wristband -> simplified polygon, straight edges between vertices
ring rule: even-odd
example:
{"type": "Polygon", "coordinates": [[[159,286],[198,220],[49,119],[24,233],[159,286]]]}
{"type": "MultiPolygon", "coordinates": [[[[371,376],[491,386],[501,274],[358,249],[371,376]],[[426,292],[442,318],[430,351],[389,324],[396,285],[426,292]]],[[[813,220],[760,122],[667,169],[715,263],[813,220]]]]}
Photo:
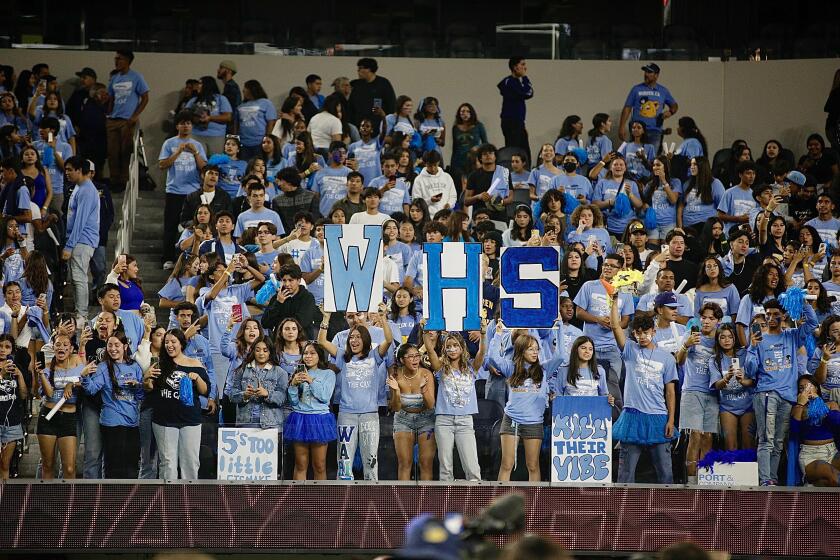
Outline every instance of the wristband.
{"type": "Polygon", "coordinates": [[[329,325],[326,325],[322,324],[318,326],[321,328],[319,329],[327,330],[329,327],[329,325]]]}

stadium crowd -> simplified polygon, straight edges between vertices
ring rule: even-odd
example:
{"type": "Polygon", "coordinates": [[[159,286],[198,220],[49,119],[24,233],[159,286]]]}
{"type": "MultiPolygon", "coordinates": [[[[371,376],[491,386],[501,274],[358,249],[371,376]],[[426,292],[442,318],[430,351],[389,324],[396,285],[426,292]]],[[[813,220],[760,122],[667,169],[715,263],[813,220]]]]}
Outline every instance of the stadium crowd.
{"type": "Polygon", "coordinates": [[[564,118],[556,141],[540,146],[532,162],[526,126],[526,101],[540,90],[527,78],[527,60],[515,56],[499,86],[504,149],[495,148],[471,103],[461,102],[446,122],[439,99],[400,96],[372,58],[359,59],[357,79],[335,78],[329,95],[322,94],[323,79],[312,73],[276,107],[256,78],[237,85],[235,62],[222,61],[216,75],[187,80],[158,159],[166,178],[161,266],[172,273],[157,295],[170,320],[157,324],[135,257],[121,254],[106,266],[105,247],[114,212],[109,193],[125,190],[133,135],[151,93],[142,75],[131,68],[134,53],[119,50],[107,84],[89,67],[76,72],[81,85],[66,101],[47,65],[0,71],[0,128],[3,286],[0,401],[0,477],[7,477],[34,398],[43,478],[75,478],[79,440],[84,441],[83,478],[195,478],[213,476],[216,429],[222,424],[278,428],[294,457],[294,479],[325,479],[329,462],[343,479],[378,480],[380,439],[393,437],[400,479],[424,479],[454,480],[456,447],[465,479],[478,480],[491,469],[508,481],[522,442],[530,481],[542,481],[549,401],[556,395],[602,395],[613,405],[619,454],[617,482],[634,482],[637,462],[649,452],[659,483],[673,483],[675,470],[696,483],[698,461],[711,449],[756,449],[761,485],[776,485],[787,438],[797,438],[803,479],[814,485],[838,486],[840,459],[834,442],[840,417],[840,280],[838,156],[814,133],[799,161],[776,140],[768,140],[756,159],[744,140],[733,141],[730,159],[716,163],[696,122],[680,110],[652,62],[624,100],[615,147],[608,113],[595,114],[589,131],[577,114],[564,118]],[[422,244],[442,242],[481,242],[486,320],[479,332],[424,331],[422,244]],[[328,224],[374,224],[383,227],[385,278],[379,313],[324,313],[324,227],[328,224]],[[499,319],[499,251],[516,246],[557,246],[561,263],[559,312],[553,329],[507,329],[499,319]],[[501,465],[480,464],[473,420],[482,402],[500,419],[501,465]],[[66,267],[72,287],[73,311],[60,309],[66,267]],[[672,465],[672,449],[683,433],[685,466],[672,465]],[[680,145],[663,140],[672,117],[680,145]],[[102,312],[88,316],[92,287],[102,312]],[[392,415],[393,430],[380,434],[381,418],[392,415]],[[451,142],[451,157],[444,163],[445,142],[451,142]],[[337,440],[335,457],[328,457],[328,445],[337,440]]]}

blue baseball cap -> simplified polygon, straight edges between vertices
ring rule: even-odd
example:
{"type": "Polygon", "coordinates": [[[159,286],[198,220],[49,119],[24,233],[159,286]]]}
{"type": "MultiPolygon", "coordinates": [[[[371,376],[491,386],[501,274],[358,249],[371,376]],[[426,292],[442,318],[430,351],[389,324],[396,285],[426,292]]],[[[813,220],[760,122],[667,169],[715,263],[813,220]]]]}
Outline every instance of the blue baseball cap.
{"type": "Polygon", "coordinates": [[[676,296],[673,292],[670,291],[666,292],[662,292],[657,295],[654,300],[654,307],[663,306],[674,308],[679,307],[679,303],[676,296]]]}
{"type": "Polygon", "coordinates": [[[789,171],[785,177],[786,180],[797,185],[801,187],[806,184],[806,178],[804,174],[798,171],[789,171]]]}
{"type": "Polygon", "coordinates": [[[442,522],[428,514],[423,514],[410,521],[405,530],[405,541],[401,549],[395,557],[399,559],[414,560],[461,560],[461,541],[449,532],[442,522]]]}

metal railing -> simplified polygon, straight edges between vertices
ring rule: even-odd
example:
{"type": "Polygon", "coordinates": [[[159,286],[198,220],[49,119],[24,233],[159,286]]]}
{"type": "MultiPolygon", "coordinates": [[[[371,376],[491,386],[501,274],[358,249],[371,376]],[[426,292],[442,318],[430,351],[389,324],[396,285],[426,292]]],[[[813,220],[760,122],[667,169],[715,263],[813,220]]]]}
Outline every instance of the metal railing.
{"type": "Polygon", "coordinates": [[[134,131],[132,152],[129,165],[129,177],[123,197],[122,206],[122,219],[118,233],[115,249],[115,258],[121,254],[129,253],[131,247],[137,199],[139,190],[139,172],[141,160],[145,163],[145,151],[143,143],[142,133],[138,127],[134,131]]]}

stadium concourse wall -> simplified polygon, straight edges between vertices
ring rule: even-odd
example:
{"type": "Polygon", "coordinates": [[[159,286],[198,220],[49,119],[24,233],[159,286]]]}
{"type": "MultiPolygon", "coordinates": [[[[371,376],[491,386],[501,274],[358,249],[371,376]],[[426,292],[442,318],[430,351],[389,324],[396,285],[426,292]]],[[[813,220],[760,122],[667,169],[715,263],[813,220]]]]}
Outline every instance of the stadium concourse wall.
{"type": "MultiPolygon", "coordinates": [[[[0,486],[0,533],[0,551],[25,556],[59,549],[65,553],[143,552],[177,549],[201,549],[217,553],[291,551],[324,553],[385,551],[401,547],[406,524],[422,511],[438,516],[455,511],[473,517],[498,496],[515,490],[525,497],[525,531],[548,535],[573,551],[629,555],[635,552],[652,552],[676,542],[690,540],[708,549],[767,558],[836,558],[840,545],[839,492],[826,489],[693,488],[676,486],[610,485],[585,487],[488,483],[447,485],[438,483],[291,483],[161,483],[157,481],[79,482],[74,483],[10,481],[0,486]]],[[[502,544],[511,537],[499,537],[495,542],[502,544]]]]}
{"type": "MultiPolygon", "coordinates": [[[[711,153],[739,138],[746,139],[757,159],[765,141],[774,137],[798,156],[804,152],[807,134],[824,131],[825,116],[823,107],[840,62],[830,59],[726,62],[663,61],[660,82],[668,87],[679,103],[679,115],[692,116],[706,137],[711,153]]],[[[356,79],[356,57],[312,57],[292,56],[153,53],[137,52],[133,68],[143,74],[151,89],[151,100],[141,119],[151,160],[155,159],[164,137],[160,124],[176,104],[185,79],[215,74],[221,59],[235,60],[239,70],[235,78],[241,86],[247,79],[258,79],[278,108],[292,86],[303,85],[306,74],[315,73],[324,78],[323,94],[331,93],[330,83],[338,75],[356,79]]],[[[611,113],[614,123],[611,136],[616,147],[619,115],[629,88],[642,80],[639,61],[530,60],[527,71],[535,87],[535,97],[527,103],[527,125],[534,154],[542,142],[554,142],[565,115],[579,114],[588,129],[595,112],[611,113]]],[[[503,142],[498,116],[501,102],[496,85],[508,71],[506,59],[430,59],[377,57],[380,75],[389,78],[398,94],[410,95],[416,104],[425,96],[432,95],[441,101],[444,119],[451,126],[457,106],[462,102],[472,102],[490,137],[500,148],[503,142]]],[[[113,52],[66,50],[0,49],[0,59],[20,70],[45,61],[62,83],[62,92],[68,97],[74,86],[75,72],[86,66],[94,68],[104,83],[113,65],[113,52]]],[[[675,119],[667,121],[674,133],[665,140],[678,143],[675,119]]],[[[448,132],[444,156],[448,156],[452,139],[448,132]]]]}

